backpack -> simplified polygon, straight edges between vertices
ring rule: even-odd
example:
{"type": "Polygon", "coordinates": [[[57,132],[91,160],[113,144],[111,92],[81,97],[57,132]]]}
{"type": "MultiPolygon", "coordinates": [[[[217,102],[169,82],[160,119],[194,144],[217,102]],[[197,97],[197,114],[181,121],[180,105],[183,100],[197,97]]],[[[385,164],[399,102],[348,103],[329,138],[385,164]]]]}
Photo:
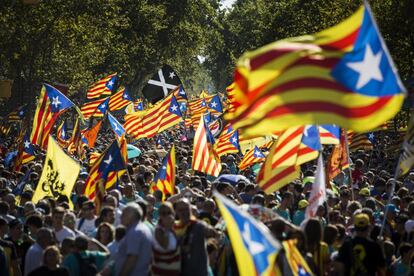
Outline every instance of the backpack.
{"type": "Polygon", "coordinates": [[[95,262],[95,258],[92,256],[87,257],[83,258],[79,253],[74,253],[79,265],[79,272],[80,272],[79,276],[94,276],[98,274],[98,270],[95,262]]]}

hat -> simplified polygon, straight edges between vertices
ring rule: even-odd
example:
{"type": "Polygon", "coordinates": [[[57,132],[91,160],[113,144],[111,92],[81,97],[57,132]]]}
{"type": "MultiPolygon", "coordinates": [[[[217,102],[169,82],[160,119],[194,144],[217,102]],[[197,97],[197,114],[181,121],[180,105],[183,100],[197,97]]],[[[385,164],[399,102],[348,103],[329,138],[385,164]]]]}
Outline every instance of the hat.
{"type": "Polygon", "coordinates": [[[305,184],[309,183],[313,184],[315,179],[315,177],[311,176],[307,176],[309,177],[305,177],[303,180],[303,185],[307,185],[305,184]]]}
{"type": "Polygon", "coordinates": [[[369,195],[370,197],[370,191],[369,189],[365,187],[366,188],[362,188],[359,192],[359,195],[368,197],[369,195]]]}
{"type": "Polygon", "coordinates": [[[353,221],[354,221],[354,225],[355,229],[363,229],[367,227],[368,227],[369,223],[369,216],[367,214],[363,213],[360,213],[355,215],[353,221]]]}
{"type": "Polygon", "coordinates": [[[309,204],[307,200],[303,199],[299,201],[298,204],[299,209],[301,209],[306,208],[309,204]]]}
{"type": "Polygon", "coordinates": [[[388,204],[385,206],[385,210],[394,214],[398,213],[399,211],[399,209],[393,204],[388,204]]]}

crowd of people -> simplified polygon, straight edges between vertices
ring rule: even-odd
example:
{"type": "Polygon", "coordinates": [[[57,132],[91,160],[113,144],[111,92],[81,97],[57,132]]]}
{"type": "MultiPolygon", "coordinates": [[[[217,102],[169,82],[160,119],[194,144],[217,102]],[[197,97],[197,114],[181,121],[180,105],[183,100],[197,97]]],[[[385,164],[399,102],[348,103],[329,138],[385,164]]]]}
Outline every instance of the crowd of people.
{"type": "MultiPolygon", "coordinates": [[[[396,159],[395,152],[387,152],[387,148],[395,142],[395,133],[384,132],[380,141],[373,151],[360,150],[351,155],[352,160],[351,169],[342,172],[331,184],[336,189],[328,189],[327,202],[319,207],[316,218],[306,219],[305,212],[308,205],[308,197],[313,184],[316,167],[312,163],[303,168],[301,178],[271,194],[264,194],[256,183],[253,169],[239,171],[237,166],[242,154],[231,154],[222,158],[222,174],[243,174],[237,182],[221,180],[192,171],[192,139],[181,139],[186,134],[183,129],[174,129],[161,134],[164,146],[160,148],[154,139],[142,139],[136,144],[142,152],[140,156],[129,160],[127,173],[120,177],[119,183],[106,192],[99,213],[96,212],[95,204],[82,193],[88,173],[87,161],[82,163],[83,167],[74,187],[71,198],[72,208],[67,197],[45,198],[34,204],[31,200],[43,168],[45,154],[38,150],[35,160],[27,164],[18,172],[12,170],[12,163],[7,154],[16,147],[12,136],[2,137],[0,148],[0,275],[10,276],[29,275],[157,275],[238,275],[242,267],[237,264],[226,228],[212,194],[213,189],[232,200],[264,223],[277,240],[296,239],[298,248],[315,275],[413,275],[414,231],[414,172],[397,181],[394,195],[390,198],[394,181],[393,174],[396,159]],[[165,154],[174,142],[176,147],[177,172],[176,179],[176,193],[164,200],[161,191],[150,193],[150,186],[165,154]],[[17,184],[29,170],[30,174],[21,194],[13,193],[17,184]]],[[[110,130],[101,130],[96,147],[102,150],[113,139],[110,130]]]]}

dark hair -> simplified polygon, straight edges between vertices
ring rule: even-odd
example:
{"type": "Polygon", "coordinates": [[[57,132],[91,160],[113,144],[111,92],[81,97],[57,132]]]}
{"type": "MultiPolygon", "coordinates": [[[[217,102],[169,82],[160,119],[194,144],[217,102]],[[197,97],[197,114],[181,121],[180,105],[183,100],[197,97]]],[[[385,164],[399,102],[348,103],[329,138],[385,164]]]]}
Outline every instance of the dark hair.
{"type": "Polygon", "coordinates": [[[312,218],[313,219],[309,219],[305,226],[304,230],[306,237],[306,244],[307,250],[308,252],[313,254],[319,250],[320,242],[322,238],[322,227],[320,221],[316,219],[312,218]]]}
{"type": "Polygon", "coordinates": [[[0,214],[2,215],[6,215],[9,211],[10,208],[8,203],[4,201],[0,201],[0,214]]]}
{"type": "Polygon", "coordinates": [[[332,245],[335,241],[338,235],[338,230],[336,226],[331,224],[329,224],[326,226],[325,227],[323,235],[324,240],[328,245],[332,245]]]}
{"type": "Polygon", "coordinates": [[[26,225],[31,225],[37,228],[42,228],[43,226],[43,221],[41,216],[37,215],[30,215],[26,220],[26,225]]]}
{"type": "Polygon", "coordinates": [[[123,226],[122,225],[118,226],[115,230],[115,238],[118,242],[119,241],[125,236],[126,232],[126,228],[123,226]]]}
{"type": "Polygon", "coordinates": [[[76,236],[75,243],[75,247],[80,251],[84,251],[88,249],[88,240],[85,236],[81,235],[77,237],[76,236]]]}
{"type": "Polygon", "coordinates": [[[138,200],[136,203],[141,207],[142,211],[142,215],[141,220],[144,221],[147,215],[147,209],[148,203],[146,201],[142,200],[138,200]]]}

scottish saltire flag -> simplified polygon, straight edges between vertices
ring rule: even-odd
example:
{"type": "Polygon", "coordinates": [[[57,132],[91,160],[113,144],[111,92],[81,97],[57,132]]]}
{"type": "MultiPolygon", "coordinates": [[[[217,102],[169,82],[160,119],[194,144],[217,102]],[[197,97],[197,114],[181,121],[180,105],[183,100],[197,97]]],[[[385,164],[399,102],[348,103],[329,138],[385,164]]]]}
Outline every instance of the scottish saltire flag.
{"type": "Polygon", "coordinates": [[[340,137],[341,133],[341,131],[339,127],[335,125],[323,125],[319,126],[319,131],[321,144],[339,144],[340,137]]]}
{"type": "Polygon", "coordinates": [[[255,219],[250,215],[234,203],[217,192],[213,193],[220,211],[225,222],[239,270],[240,276],[263,275],[275,275],[275,260],[277,255],[281,248],[280,244],[272,235],[267,227],[261,222],[255,219]]]}
{"type": "Polygon", "coordinates": [[[252,165],[257,163],[262,162],[265,160],[265,156],[260,149],[256,146],[254,148],[250,150],[246,153],[238,166],[241,169],[239,170],[244,170],[251,166],[252,165]]]}
{"type": "Polygon", "coordinates": [[[108,119],[112,129],[116,135],[118,139],[123,135],[125,135],[125,130],[123,126],[119,122],[112,114],[108,113],[108,119]]]}
{"type": "Polygon", "coordinates": [[[379,32],[368,5],[361,7],[351,16],[336,26],[313,35],[287,39],[272,43],[254,51],[245,53],[238,61],[234,79],[240,91],[236,99],[238,107],[226,117],[237,128],[242,128],[247,135],[272,133],[299,125],[314,124],[334,124],[344,128],[361,132],[373,129],[392,117],[399,111],[406,93],[384,42],[379,32]]]}
{"type": "Polygon", "coordinates": [[[45,83],[42,87],[41,93],[38,101],[36,110],[35,115],[33,120],[33,124],[31,136],[31,142],[36,145],[39,145],[41,148],[46,149],[49,138],[49,135],[58,116],[69,108],[75,106],[73,102],[68,99],[65,95],[52,86],[45,83]]]}
{"type": "Polygon", "coordinates": [[[150,192],[154,192],[157,190],[161,191],[163,195],[163,200],[165,200],[167,196],[175,194],[175,183],[176,169],[175,152],[175,148],[174,143],[169,152],[163,159],[162,164],[159,170],[155,176],[152,184],[151,185],[150,192]]]}
{"type": "Polygon", "coordinates": [[[99,80],[90,86],[87,92],[87,99],[94,99],[99,97],[102,95],[110,95],[117,79],[117,74],[115,73],[107,76],[99,80]]]}

